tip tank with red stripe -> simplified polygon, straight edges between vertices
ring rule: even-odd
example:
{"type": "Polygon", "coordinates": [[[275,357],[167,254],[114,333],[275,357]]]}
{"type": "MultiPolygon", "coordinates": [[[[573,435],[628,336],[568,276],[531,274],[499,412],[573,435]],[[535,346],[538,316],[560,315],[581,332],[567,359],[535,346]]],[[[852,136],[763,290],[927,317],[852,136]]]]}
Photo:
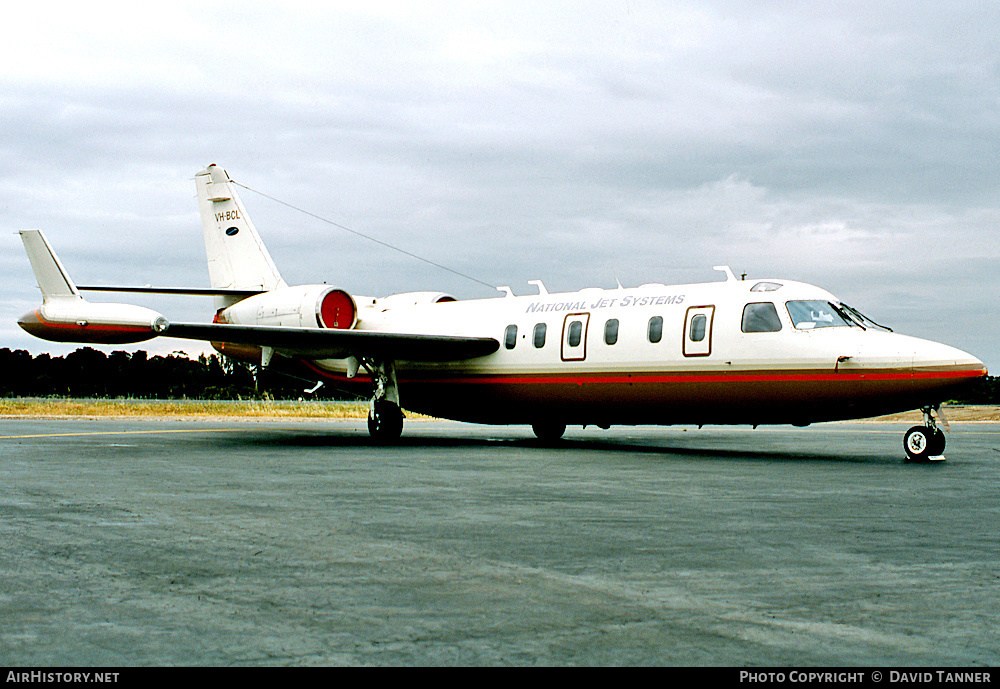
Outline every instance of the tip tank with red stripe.
{"type": "Polygon", "coordinates": [[[101,344],[124,344],[142,342],[158,336],[153,326],[162,315],[147,308],[127,304],[105,303],[92,303],[78,299],[52,300],[18,318],[18,325],[33,336],[50,341],[101,344]]]}

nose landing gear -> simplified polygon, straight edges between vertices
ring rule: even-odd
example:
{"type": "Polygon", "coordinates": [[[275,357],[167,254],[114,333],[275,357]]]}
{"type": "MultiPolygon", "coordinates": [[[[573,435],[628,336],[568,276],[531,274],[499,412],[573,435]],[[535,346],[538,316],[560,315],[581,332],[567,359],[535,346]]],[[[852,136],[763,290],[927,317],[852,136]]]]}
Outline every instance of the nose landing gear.
{"type": "Polygon", "coordinates": [[[923,408],[924,425],[911,427],[904,436],[903,445],[909,462],[918,462],[943,461],[946,441],[944,431],[938,427],[938,419],[947,429],[947,422],[940,409],[940,405],[932,407],[928,406],[923,408]]]}

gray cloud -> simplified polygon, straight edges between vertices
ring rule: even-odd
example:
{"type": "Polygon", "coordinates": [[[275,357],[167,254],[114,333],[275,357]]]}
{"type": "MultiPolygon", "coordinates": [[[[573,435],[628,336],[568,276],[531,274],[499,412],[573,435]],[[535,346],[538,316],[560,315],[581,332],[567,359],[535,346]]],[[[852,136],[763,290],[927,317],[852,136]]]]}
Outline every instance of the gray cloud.
{"type": "MultiPolygon", "coordinates": [[[[729,262],[737,272],[794,278],[821,285],[902,330],[965,347],[995,367],[1000,363],[995,317],[1000,269],[997,196],[1000,137],[1000,10],[984,3],[838,3],[825,7],[780,2],[519,4],[374,3],[364,9],[347,4],[171,3],[165,8],[70,5],[42,23],[31,8],[15,9],[0,30],[0,219],[5,273],[0,329],[5,345],[44,350],[12,324],[38,294],[15,232],[31,226],[44,229],[79,282],[206,284],[192,177],[203,166],[216,161],[244,184],[483,280],[527,292],[526,280],[541,277],[551,289],[719,279],[710,266],[729,262]]],[[[463,296],[492,296],[483,287],[377,247],[246,191],[243,200],[289,281],[329,280],[361,294],[439,288],[463,296]]],[[[211,307],[197,302],[161,308],[202,318],[211,307]]]]}

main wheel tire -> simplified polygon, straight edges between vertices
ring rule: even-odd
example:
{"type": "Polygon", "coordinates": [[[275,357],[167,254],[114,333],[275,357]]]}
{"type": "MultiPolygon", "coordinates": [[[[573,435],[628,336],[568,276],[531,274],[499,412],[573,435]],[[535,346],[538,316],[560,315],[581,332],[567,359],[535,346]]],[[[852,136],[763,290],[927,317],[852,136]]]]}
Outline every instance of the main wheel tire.
{"type": "Polygon", "coordinates": [[[909,461],[924,462],[935,456],[943,455],[946,440],[943,432],[939,429],[932,429],[926,426],[916,426],[909,429],[904,436],[903,445],[909,461]]]}
{"type": "Polygon", "coordinates": [[[370,435],[375,441],[389,443],[398,440],[402,432],[404,416],[399,406],[392,402],[384,400],[378,400],[374,404],[368,415],[368,427],[370,435]]]}
{"type": "Polygon", "coordinates": [[[547,442],[552,442],[560,439],[566,431],[566,424],[551,422],[539,422],[532,425],[532,430],[538,439],[547,442]]]}

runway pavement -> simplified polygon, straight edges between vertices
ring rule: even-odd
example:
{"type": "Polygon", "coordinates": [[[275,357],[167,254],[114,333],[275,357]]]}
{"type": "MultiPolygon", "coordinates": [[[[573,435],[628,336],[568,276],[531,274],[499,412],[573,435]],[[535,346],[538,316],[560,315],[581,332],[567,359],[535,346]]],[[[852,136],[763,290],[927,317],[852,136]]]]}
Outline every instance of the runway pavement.
{"type": "Polygon", "coordinates": [[[431,422],[409,422],[399,447],[373,447],[362,422],[280,422],[0,419],[0,665],[555,665],[997,665],[1000,661],[1000,424],[954,424],[944,464],[916,465],[902,462],[903,425],[835,424],[802,429],[653,428],[569,431],[564,442],[544,447],[526,429],[431,422]]]}

